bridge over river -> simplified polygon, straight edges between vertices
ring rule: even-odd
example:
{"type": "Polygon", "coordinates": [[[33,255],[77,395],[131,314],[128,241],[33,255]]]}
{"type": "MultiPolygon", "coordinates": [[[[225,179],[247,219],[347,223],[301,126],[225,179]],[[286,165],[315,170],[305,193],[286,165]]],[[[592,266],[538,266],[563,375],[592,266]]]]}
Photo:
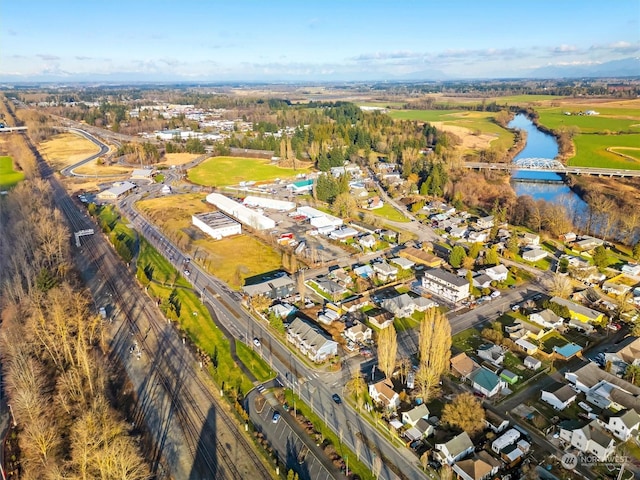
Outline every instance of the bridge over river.
{"type": "Polygon", "coordinates": [[[541,158],[523,158],[510,163],[498,163],[466,162],[464,165],[465,168],[477,170],[527,171],[546,172],[560,174],[566,174],[587,175],[603,177],[640,177],[640,170],[628,170],[592,167],[566,166],[556,160],[541,158]]]}

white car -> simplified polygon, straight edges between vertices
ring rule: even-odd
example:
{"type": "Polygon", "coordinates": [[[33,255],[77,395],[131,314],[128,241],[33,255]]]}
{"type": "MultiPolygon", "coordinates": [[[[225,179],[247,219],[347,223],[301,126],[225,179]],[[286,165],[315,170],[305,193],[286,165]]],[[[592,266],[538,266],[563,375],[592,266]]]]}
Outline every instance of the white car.
{"type": "Polygon", "coordinates": [[[260,341],[257,337],[253,339],[253,342],[256,347],[260,347],[261,345],[260,341]]]}
{"type": "Polygon", "coordinates": [[[491,298],[493,298],[493,299],[497,298],[502,294],[498,291],[493,291],[491,294],[491,298]]]}

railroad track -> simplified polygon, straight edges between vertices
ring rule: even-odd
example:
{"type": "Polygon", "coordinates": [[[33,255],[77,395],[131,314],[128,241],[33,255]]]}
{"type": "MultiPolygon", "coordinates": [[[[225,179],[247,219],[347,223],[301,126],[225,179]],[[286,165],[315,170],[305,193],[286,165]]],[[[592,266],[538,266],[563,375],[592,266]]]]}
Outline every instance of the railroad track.
{"type": "MultiPolygon", "coordinates": [[[[83,237],[82,241],[85,254],[104,280],[104,285],[124,314],[126,325],[144,352],[154,355],[154,380],[168,395],[170,403],[169,411],[177,421],[191,456],[199,465],[193,465],[211,478],[236,480],[243,475],[220,438],[220,424],[224,425],[235,442],[235,448],[240,450],[243,457],[249,459],[253,470],[262,478],[272,478],[271,472],[265,465],[246,436],[240,432],[236,420],[221,405],[221,400],[212,393],[209,384],[205,383],[194,367],[196,361],[191,352],[176,341],[176,332],[169,326],[159,320],[162,316],[150,299],[140,291],[139,287],[106,240],[97,233],[95,237],[83,237]],[[144,315],[133,318],[132,298],[124,298],[121,292],[140,292],[138,300],[142,300],[144,315]],[[215,428],[210,425],[210,413],[202,410],[201,403],[203,398],[215,413],[215,428]],[[147,331],[143,334],[140,325],[146,322],[147,331]]],[[[61,209],[73,231],[92,228],[98,233],[98,226],[82,213],[53,175],[53,171],[32,146],[27,137],[26,142],[36,154],[41,175],[50,182],[56,204],[61,209]]],[[[156,444],[163,445],[164,439],[155,438],[156,444]]]]}

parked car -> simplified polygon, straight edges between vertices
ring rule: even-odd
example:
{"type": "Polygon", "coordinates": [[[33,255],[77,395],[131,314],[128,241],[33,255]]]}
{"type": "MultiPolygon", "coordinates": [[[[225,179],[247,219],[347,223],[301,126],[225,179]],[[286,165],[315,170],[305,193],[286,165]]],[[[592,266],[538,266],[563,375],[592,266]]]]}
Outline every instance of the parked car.
{"type": "Polygon", "coordinates": [[[277,424],[281,416],[279,412],[277,411],[275,411],[272,417],[272,423],[277,424]]]}

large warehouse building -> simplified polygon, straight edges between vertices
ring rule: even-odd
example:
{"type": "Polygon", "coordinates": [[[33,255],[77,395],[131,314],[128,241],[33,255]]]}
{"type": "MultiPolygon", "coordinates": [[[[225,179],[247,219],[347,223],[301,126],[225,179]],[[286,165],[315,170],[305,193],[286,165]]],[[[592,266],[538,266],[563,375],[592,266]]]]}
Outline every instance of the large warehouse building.
{"type": "Polygon", "coordinates": [[[193,225],[194,225],[213,238],[219,240],[224,237],[241,234],[241,224],[221,212],[209,212],[191,216],[193,225]]]}
{"type": "Polygon", "coordinates": [[[206,201],[212,204],[227,214],[232,216],[242,223],[254,229],[260,230],[275,229],[275,221],[235,201],[230,199],[223,195],[216,193],[212,193],[206,196],[206,201]]]}
{"type": "Polygon", "coordinates": [[[296,208],[296,204],[292,202],[284,201],[266,197],[247,196],[243,202],[246,206],[263,208],[280,211],[288,211],[292,210],[296,208]]]}

